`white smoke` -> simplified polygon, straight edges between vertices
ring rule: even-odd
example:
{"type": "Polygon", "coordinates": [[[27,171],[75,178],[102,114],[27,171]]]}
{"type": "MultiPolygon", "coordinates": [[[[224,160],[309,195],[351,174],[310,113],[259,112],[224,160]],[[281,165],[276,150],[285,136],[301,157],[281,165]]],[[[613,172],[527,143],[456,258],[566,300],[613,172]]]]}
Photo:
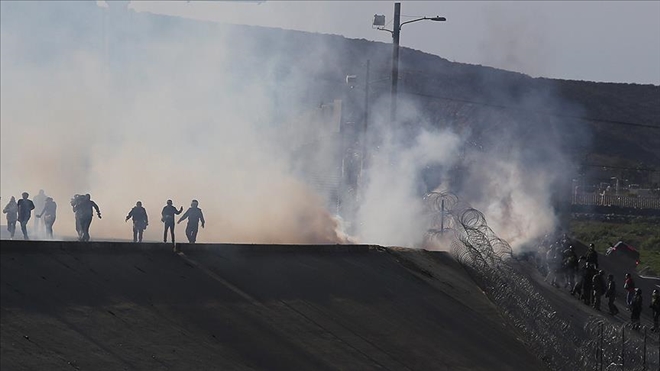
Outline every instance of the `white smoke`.
{"type": "MultiPolygon", "coordinates": [[[[320,174],[335,171],[336,143],[330,139],[336,132],[318,121],[316,96],[328,102],[338,97],[319,94],[315,79],[333,76],[341,82],[341,51],[336,44],[291,42],[301,34],[280,32],[260,33],[251,28],[221,26],[129,13],[114,13],[114,8],[98,8],[99,23],[90,29],[100,36],[84,38],[85,29],[76,18],[50,19],[49,13],[79,5],[44,4],[45,10],[22,4],[3,4],[2,40],[1,189],[3,202],[27,189],[33,196],[41,188],[60,205],[55,234],[74,236],[74,221],[67,202],[74,193],[90,193],[102,210],[103,218],[92,223],[92,239],[131,238],[131,227],[123,219],[137,200],[142,201],[151,219],[145,238],[156,242],[162,238],[160,211],[168,198],[185,208],[196,198],[207,219],[206,229],[200,231],[199,242],[300,243],[343,243],[351,241],[342,231],[342,222],[332,215],[328,194],[314,189],[299,173],[299,156],[309,160],[320,174]],[[22,32],[32,27],[39,31],[40,37],[28,36],[22,32]],[[303,56],[290,65],[291,54],[303,56]]],[[[428,221],[421,198],[426,190],[419,177],[430,165],[442,168],[441,181],[485,213],[493,229],[518,246],[553,229],[556,221],[552,207],[552,188],[557,184],[556,167],[544,168],[541,161],[531,161],[522,144],[510,132],[501,135],[510,151],[492,145],[464,157],[468,135],[452,132],[449,123],[427,117],[423,108],[399,95],[399,121],[421,129],[415,136],[402,138],[402,131],[388,128],[389,117],[374,115],[370,127],[370,157],[361,181],[360,202],[352,226],[358,242],[416,247],[421,243],[428,221]],[[448,171],[466,159],[469,163],[462,182],[448,178],[448,171]]],[[[551,161],[562,167],[567,161],[553,149],[560,138],[552,137],[543,146],[551,161]]],[[[389,95],[375,105],[371,113],[388,112],[389,95]]],[[[548,97],[540,97],[528,107],[546,103],[548,97]]],[[[183,227],[177,228],[178,240],[183,240],[183,227]]]]}

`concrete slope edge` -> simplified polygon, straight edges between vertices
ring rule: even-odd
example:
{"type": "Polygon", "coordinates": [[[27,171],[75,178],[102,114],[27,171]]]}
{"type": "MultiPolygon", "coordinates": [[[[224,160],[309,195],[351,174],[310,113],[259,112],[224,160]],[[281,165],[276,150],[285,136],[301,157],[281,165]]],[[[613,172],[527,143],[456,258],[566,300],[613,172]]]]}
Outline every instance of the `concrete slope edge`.
{"type": "Polygon", "coordinates": [[[518,336],[510,331],[491,302],[449,253],[365,245],[195,245],[181,244],[182,255],[172,253],[172,244],[95,243],[15,241],[0,244],[2,260],[2,369],[48,369],[69,361],[84,368],[112,365],[134,369],[179,369],[186,360],[209,370],[208,358],[231,369],[360,369],[419,369],[460,370],[548,370],[534,353],[528,351],[518,336]],[[43,328],[58,329],[44,333],[43,328]]]}
{"type": "Polygon", "coordinates": [[[148,242],[138,243],[101,241],[83,242],[71,241],[1,240],[0,245],[0,252],[45,252],[57,250],[77,252],[94,251],[116,251],[120,252],[129,251],[172,251],[174,246],[180,251],[199,251],[232,250],[239,249],[244,252],[253,252],[304,253],[331,253],[348,252],[352,253],[365,252],[385,248],[377,245],[348,245],[336,244],[314,245],[292,244],[251,244],[229,243],[199,243],[195,244],[183,243],[166,243],[148,242]]]}

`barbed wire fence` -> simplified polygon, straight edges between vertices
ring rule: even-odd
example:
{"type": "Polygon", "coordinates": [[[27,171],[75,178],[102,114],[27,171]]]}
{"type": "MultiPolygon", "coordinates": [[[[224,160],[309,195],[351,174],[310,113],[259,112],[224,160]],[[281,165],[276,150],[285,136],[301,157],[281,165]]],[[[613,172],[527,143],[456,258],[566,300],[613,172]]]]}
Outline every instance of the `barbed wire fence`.
{"type": "Polygon", "coordinates": [[[430,224],[426,238],[427,242],[440,241],[450,246],[452,255],[457,259],[500,310],[503,316],[514,326],[531,350],[553,370],[561,371],[592,370],[659,370],[660,359],[658,343],[626,329],[605,322],[594,316],[582,328],[559,315],[553,304],[543,295],[535,282],[515,267],[511,246],[491,230],[483,214],[450,192],[430,192],[425,198],[430,224]]]}

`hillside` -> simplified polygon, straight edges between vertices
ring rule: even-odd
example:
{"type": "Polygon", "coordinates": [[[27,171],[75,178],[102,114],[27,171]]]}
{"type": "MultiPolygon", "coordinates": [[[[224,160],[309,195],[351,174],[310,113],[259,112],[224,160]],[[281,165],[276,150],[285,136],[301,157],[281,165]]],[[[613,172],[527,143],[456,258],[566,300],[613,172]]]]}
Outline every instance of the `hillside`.
{"type": "MultiPolygon", "coordinates": [[[[569,152],[577,168],[584,165],[638,166],[656,168],[660,161],[660,131],[624,123],[660,126],[660,86],[533,78],[522,74],[483,66],[452,62],[437,56],[401,46],[399,92],[424,110],[423,114],[435,126],[471,127],[469,140],[485,147],[495,138],[501,138],[502,130],[514,130],[519,141],[545,139],[557,130],[565,132],[557,139],[558,150],[569,152]],[[530,127],[548,129],[547,133],[528,133],[530,127]]],[[[176,46],[189,44],[191,54],[178,56],[183,64],[195,57],[194,48],[204,38],[231,40],[232,66],[236,67],[231,80],[244,83],[278,77],[290,85],[271,87],[280,105],[311,107],[345,97],[345,75],[358,75],[358,85],[363,85],[367,59],[371,61],[370,82],[370,106],[376,111],[381,100],[389,101],[390,81],[391,44],[336,36],[258,27],[219,24],[113,9],[109,19],[108,37],[111,68],[119,72],[123,69],[138,70],[145,61],[140,57],[167,41],[176,46]],[[291,78],[297,83],[290,86],[291,78]]],[[[103,51],[103,31],[101,26],[104,10],[93,3],[22,3],[3,3],[2,27],[25,42],[22,50],[24,63],[35,63],[39,60],[60,58],[75,45],[98,51],[103,51]],[[43,40],[49,40],[49,48],[39,48],[43,40]],[[51,20],[63,19],[54,26],[51,20]]]]}

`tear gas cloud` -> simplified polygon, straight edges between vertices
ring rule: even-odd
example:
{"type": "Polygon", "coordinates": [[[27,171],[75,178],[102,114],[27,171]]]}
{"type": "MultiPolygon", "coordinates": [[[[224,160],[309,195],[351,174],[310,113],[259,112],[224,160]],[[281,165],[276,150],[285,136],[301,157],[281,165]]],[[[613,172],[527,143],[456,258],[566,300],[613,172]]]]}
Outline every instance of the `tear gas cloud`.
{"type": "MultiPolygon", "coordinates": [[[[199,242],[294,243],[345,243],[351,241],[417,247],[427,226],[418,174],[431,164],[441,164],[442,173],[436,186],[461,188],[457,193],[483,211],[496,232],[520,245],[553,229],[556,225],[549,188],[557,185],[556,168],[546,171],[542,163],[568,164],[548,139],[542,152],[550,156],[533,162],[521,144],[509,137],[507,152],[492,146],[462,157],[467,138],[428,118],[416,103],[399,99],[399,117],[422,128],[410,143],[400,140],[398,131],[390,131],[376,112],[387,112],[387,94],[373,106],[372,129],[370,158],[353,227],[354,239],[347,239],[333,214],[330,193],[312,187],[296,170],[301,157],[312,160],[319,171],[334,171],[332,141],[317,141],[323,130],[314,111],[322,94],[310,90],[310,80],[333,74],[340,82],[346,73],[338,69],[342,52],[315,40],[306,58],[290,61],[291,43],[272,35],[266,45],[256,39],[254,29],[209,26],[133,13],[102,21],[112,9],[88,9],[98,22],[94,27],[75,18],[47,16],[90,4],[44,3],[39,6],[2,2],[1,190],[2,203],[25,190],[34,196],[41,188],[59,204],[56,235],[75,236],[73,215],[68,203],[74,193],[90,193],[101,209],[104,219],[92,222],[92,239],[130,238],[131,228],[123,219],[139,199],[151,217],[145,240],[161,240],[160,211],[168,198],[187,209],[192,199],[198,199],[207,221],[206,229],[200,231],[199,242]],[[462,182],[449,178],[446,173],[461,159],[470,162],[462,182]],[[91,26],[96,36],[85,36],[91,26]]],[[[183,241],[183,227],[177,228],[178,240],[183,241]]]]}

